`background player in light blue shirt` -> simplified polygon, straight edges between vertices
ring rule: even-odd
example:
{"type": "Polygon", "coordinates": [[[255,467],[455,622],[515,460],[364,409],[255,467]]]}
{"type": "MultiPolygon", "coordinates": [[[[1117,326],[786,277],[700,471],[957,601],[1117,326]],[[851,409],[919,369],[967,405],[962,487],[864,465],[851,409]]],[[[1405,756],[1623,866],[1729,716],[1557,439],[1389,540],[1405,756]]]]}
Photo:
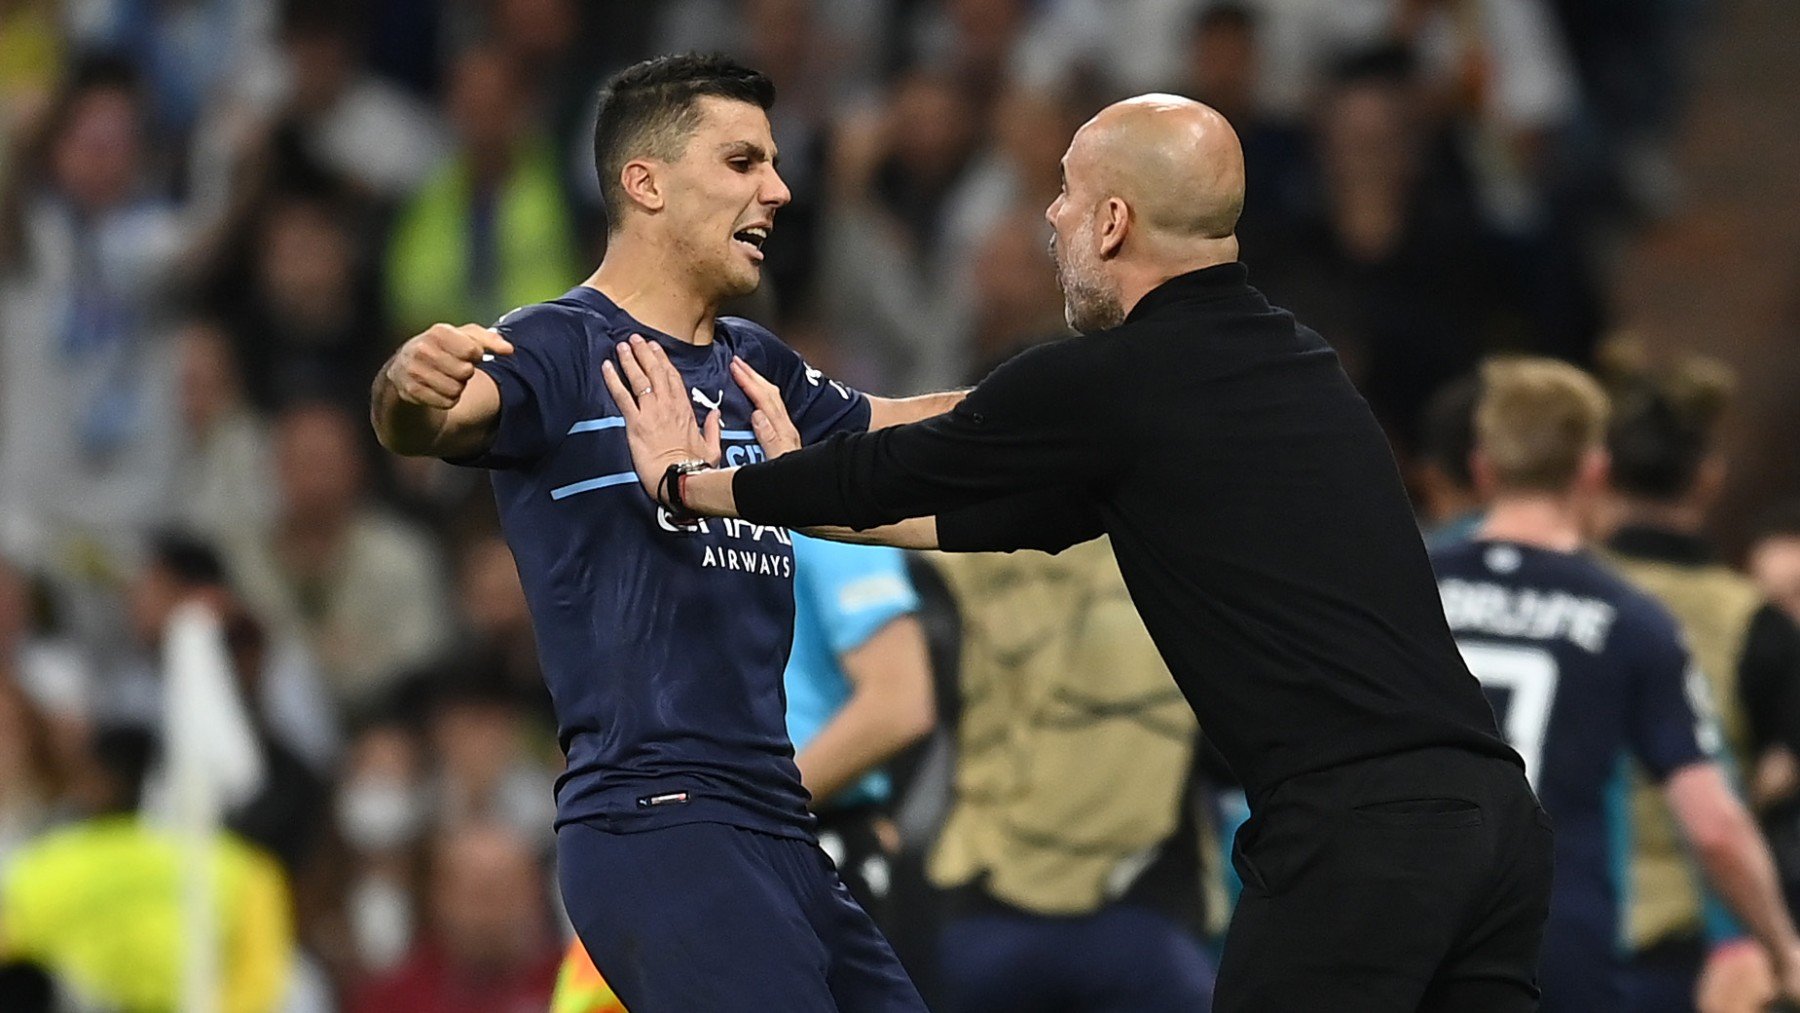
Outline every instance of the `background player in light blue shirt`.
{"type": "Polygon", "coordinates": [[[930,731],[936,716],[925,635],[916,617],[919,602],[900,550],[878,546],[847,545],[794,534],[795,640],[784,675],[788,726],[803,784],[813,795],[820,844],[838,866],[841,878],[879,923],[889,885],[888,861],[899,841],[887,814],[892,784],[880,765],[930,731]]]}

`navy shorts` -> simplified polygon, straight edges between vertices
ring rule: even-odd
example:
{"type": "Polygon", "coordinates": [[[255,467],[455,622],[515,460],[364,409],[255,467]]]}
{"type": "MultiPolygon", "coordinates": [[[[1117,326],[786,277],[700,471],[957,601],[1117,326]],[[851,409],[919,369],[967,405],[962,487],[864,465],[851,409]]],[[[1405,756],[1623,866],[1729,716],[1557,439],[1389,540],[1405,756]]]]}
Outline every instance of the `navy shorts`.
{"type": "Polygon", "coordinates": [[[715,1011],[774,1010],[795,1013],[924,1013],[925,1005],[885,939],[843,886],[832,864],[816,843],[715,823],[694,823],[631,833],[613,833],[577,821],[558,830],[559,877],[566,908],[579,937],[605,978],[631,1013],[711,1013],[715,1011]]]}

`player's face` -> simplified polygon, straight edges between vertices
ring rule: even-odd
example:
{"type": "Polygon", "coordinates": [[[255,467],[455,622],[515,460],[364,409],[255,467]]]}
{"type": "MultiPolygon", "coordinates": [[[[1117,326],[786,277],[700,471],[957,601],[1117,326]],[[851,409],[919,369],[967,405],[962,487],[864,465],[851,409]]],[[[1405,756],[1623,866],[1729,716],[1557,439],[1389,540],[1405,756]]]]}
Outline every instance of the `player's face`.
{"type": "Polygon", "coordinates": [[[1769,599],[1800,622],[1800,536],[1770,537],[1756,546],[1749,560],[1751,573],[1769,599]]]}
{"type": "Polygon", "coordinates": [[[1049,247],[1065,302],[1065,319],[1072,328],[1086,334],[1121,324],[1124,316],[1120,302],[1104,270],[1100,254],[1097,225],[1100,196],[1076,151],[1080,135],[1063,159],[1063,187],[1044,215],[1055,231],[1049,247]]]}
{"type": "Polygon", "coordinates": [[[707,96],[699,98],[700,122],[680,159],[669,164],[669,213],[672,241],[680,248],[695,277],[722,299],[753,292],[760,281],[763,247],[772,228],[777,210],[791,200],[791,193],[776,171],[776,150],[766,113],[754,104],[707,96]]]}

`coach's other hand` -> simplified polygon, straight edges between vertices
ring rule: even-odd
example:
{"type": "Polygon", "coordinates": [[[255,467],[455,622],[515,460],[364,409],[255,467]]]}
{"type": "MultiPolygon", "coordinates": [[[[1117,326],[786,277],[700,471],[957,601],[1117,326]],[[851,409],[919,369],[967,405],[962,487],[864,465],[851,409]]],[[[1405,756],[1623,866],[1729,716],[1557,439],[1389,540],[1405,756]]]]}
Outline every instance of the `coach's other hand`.
{"type": "Polygon", "coordinates": [[[716,466],[722,458],[720,413],[716,408],[706,416],[704,430],[696,425],[687,386],[660,346],[634,334],[629,342],[616,345],[617,363],[609,360],[602,363],[603,378],[626,423],[628,441],[637,475],[653,500],[658,499],[657,487],[669,465],[689,461],[701,461],[716,466]]]}
{"type": "Polygon", "coordinates": [[[756,437],[767,458],[774,459],[802,447],[801,438],[787,410],[779,388],[758,373],[743,359],[734,357],[731,366],[733,378],[748,397],[753,407],[751,422],[756,437]]]}
{"type": "Polygon", "coordinates": [[[474,324],[456,326],[439,323],[408,340],[387,365],[387,377],[401,401],[439,410],[447,410],[454,407],[483,357],[490,354],[503,355],[513,352],[513,346],[496,331],[474,324]]]}

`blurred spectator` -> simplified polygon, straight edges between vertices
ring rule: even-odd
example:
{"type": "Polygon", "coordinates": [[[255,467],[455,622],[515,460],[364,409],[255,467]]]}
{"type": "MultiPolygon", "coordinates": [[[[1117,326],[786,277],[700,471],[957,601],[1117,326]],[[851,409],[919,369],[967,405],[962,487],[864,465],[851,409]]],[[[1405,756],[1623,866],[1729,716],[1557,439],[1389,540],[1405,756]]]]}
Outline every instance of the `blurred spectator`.
{"type": "MultiPolygon", "coordinates": [[[[976,114],[986,120],[988,97],[999,93],[1017,53],[1030,50],[1031,43],[1024,38],[1032,6],[1025,0],[945,0],[941,3],[915,6],[911,59],[913,66],[928,67],[956,81],[977,104],[976,114]]],[[[1063,82],[1032,82],[1045,85],[1063,82]]]]}
{"type": "Polygon", "coordinates": [[[1091,97],[1097,106],[1136,93],[1172,90],[1181,83],[1184,41],[1195,14],[1207,0],[1053,0],[1040,6],[1041,12],[1014,58],[1020,77],[1031,86],[1071,88],[1088,79],[1098,88],[1091,97]]]}
{"type": "Polygon", "coordinates": [[[1402,453],[1416,448],[1419,411],[1440,385],[1472,368],[1482,351],[1502,296],[1465,189],[1458,183],[1454,161],[1423,115],[1411,58],[1398,49],[1361,55],[1342,68],[1317,116],[1324,204],[1319,214],[1246,255],[1254,276],[1273,303],[1290,308],[1301,322],[1332,337],[1353,376],[1402,453]]]}
{"type": "MultiPolygon", "coordinates": [[[[291,874],[300,868],[313,850],[325,795],[322,777],[335,748],[335,728],[310,658],[299,644],[271,640],[259,622],[245,611],[228,584],[219,555],[206,543],[178,535],[159,535],[154,539],[146,565],[130,588],[129,601],[133,631],[140,652],[112,674],[100,720],[109,724],[129,723],[144,728],[163,727],[161,716],[168,703],[164,689],[170,678],[162,665],[165,632],[176,609],[192,601],[203,604],[220,617],[233,677],[261,759],[262,781],[243,797],[225,799],[226,826],[276,855],[291,874]]],[[[155,788],[168,787],[159,776],[155,788]]]]}
{"type": "Polygon", "coordinates": [[[470,659],[489,670],[521,701],[531,701],[530,711],[551,727],[555,727],[547,689],[539,667],[536,643],[524,594],[510,550],[502,539],[490,534],[471,543],[461,553],[458,591],[462,631],[469,642],[456,652],[459,658],[470,659]]]}
{"type": "Polygon", "coordinates": [[[349,223],[355,207],[325,194],[276,193],[253,216],[242,255],[242,288],[220,293],[217,302],[230,329],[247,392],[254,403],[266,410],[297,399],[327,399],[358,408],[366,401],[368,380],[383,356],[375,286],[370,281],[372,273],[349,223]]]}
{"type": "Polygon", "coordinates": [[[1187,94],[1223,113],[1236,131],[1243,147],[1246,178],[1246,204],[1237,229],[1247,257],[1255,261],[1263,235],[1289,228],[1316,207],[1318,186],[1310,140],[1298,124],[1269,116],[1258,88],[1262,73],[1263,27],[1252,7],[1234,0],[1207,4],[1191,25],[1183,71],[1187,94]]]}
{"type": "Polygon", "coordinates": [[[1780,607],[1796,621],[1800,623],[1800,502],[1789,502],[1762,520],[1748,555],[1750,573],[1766,596],[1780,607]]]}
{"type": "Polygon", "coordinates": [[[184,603],[200,602],[220,617],[230,637],[243,638],[232,646],[239,691],[265,752],[278,752],[282,768],[295,761],[319,772],[329,768],[337,747],[336,721],[323,694],[316,665],[305,646],[291,637],[271,638],[245,610],[229,580],[220,556],[210,543],[182,534],[161,533],[151,537],[144,562],[126,592],[134,650],[109,672],[103,692],[96,701],[96,720],[105,723],[156,727],[163,708],[161,660],[164,633],[174,611],[184,603]]]}
{"type": "MultiPolygon", "coordinates": [[[[1726,472],[1716,439],[1734,380],[1718,362],[1695,358],[1670,369],[1615,378],[1608,446],[1619,525],[1607,542],[1609,560],[1630,580],[1662,602],[1678,619],[1699,671],[1707,680],[1729,757],[1744,779],[1750,802],[1765,818],[1800,795],[1800,630],[1745,577],[1718,560],[1703,533],[1726,472]]],[[[1680,841],[1676,823],[1655,787],[1640,775],[1633,778],[1633,824],[1627,931],[1632,950],[1627,976],[1632,1008],[1662,1009],[1683,1006],[1700,978],[1706,933],[1703,887],[1680,841]]],[[[1785,868],[1785,879],[1800,881],[1800,869],[1785,868]]]]}
{"type": "Polygon", "coordinates": [[[307,156],[337,175],[354,181],[375,195],[394,201],[422,184],[448,147],[441,123],[433,110],[367,71],[359,62],[356,7],[345,2],[287,1],[282,35],[285,57],[286,103],[277,132],[291,134],[307,156]]]}
{"type": "Polygon", "coordinates": [[[417,904],[414,894],[420,844],[432,817],[426,792],[421,744],[416,733],[403,724],[379,720],[363,728],[349,743],[339,777],[331,824],[332,860],[318,862],[301,898],[303,926],[308,943],[343,980],[388,972],[411,950],[417,931],[417,904]]]}
{"type": "MultiPolygon", "coordinates": [[[[186,852],[176,836],[139,817],[137,810],[155,751],[149,732],[110,728],[95,737],[88,775],[81,782],[88,818],[41,836],[16,855],[0,882],[0,958],[28,958],[50,969],[78,1002],[126,1011],[176,1010],[183,988],[183,875],[180,865],[186,852]]],[[[225,832],[212,843],[218,939],[218,1008],[229,1013],[264,1013],[275,1010],[285,990],[293,954],[290,898],[279,867],[271,857],[225,832]]]]}
{"type": "Polygon", "coordinates": [[[1610,195],[1610,204],[1632,216],[1655,218],[1671,213],[1680,195],[1680,182],[1672,162],[1672,143],[1689,82],[1686,65],[1691,57],[1694,23],[1706,5],[1695,0],[1549,0],[1570,47],[1590,113],[1582,127],[1594,149],[1597,194],[1610,195]]]}
{"type": "Polygon", "coordinates": [[[551,930],[545,874],[526,839],[506,827],[471,825],[448,830],[437,840],[431,859],[426,934],[398,968],[357,988],[345,1013],[538,1013],[548,1006],[562,949],[551,930]]]}
{"type": "MultiPolygon", "coordinates": [[[[57,5],[53,0],[0,0],[0,138],[10,138],[28,134],[35,130],[35,122],[54,92],[62,66],[65,44],[58,30],[57,5]]],[[[0,143],[0,180],[7,177],[10,144],[0,143]]]]}
{"type": "Polygon", "coordinates": [[[69,5],[72,34],[81,48],[116,52],[129,58],[144,80],[158,127],[179,144],[200,119],[208,103],[218,100],[235,78],[255,70],[248,65],[268,58],[280,0],[89,0],[69,5]]]}
{"type": "Polygon", "coordinates": [[[361,422],[341,408],[313,402],[294,406],[279,416],[275,438],[278,501],[274,523],[265,531],[233,541],[230,563],[247,601],[279,631],[303,638],[319,661],[328,691],[344,715],[374,705],[407,669],[427,661],[446,645],[449,631],[443,571],[431,541],[423,533],[373,507],[365,486],[366,464],[361,422]]]}
{"type": "Polygon", "coordinates": [[[974,263],[973,355],[975,367],[965,379],[973,381],[1029,344],[1067,330],[1063,298],[1048,251],[1049,233],[1041,207],[1021,206],[995,223],[978,247],[974,263]]]}
{"type": "Polygon", "coordinates": [[[183,444],[178,464],[177,486],[184,491],[177,508],[177,519],[189,530],[214,540],[232,533],[263,528],[272,520],[274,480],[270,439],[265,422],[253,413],[246,400],[238,364],[228,337],[214,325],[196,320],[184,328],[177,341],[179,401],[183,444]]]}
{"type": "Polygon", "coordinates": [[[0,873],[4,872],[15,852],[61,817],[63,772],[52,743],[50,726],[29,696],[0,669],[0,873]]]}
{"type": "Polygon", "coordinates": [[[890,104],[865,111],[843,123],[835,141],[830,172],[832,191],[825,229],[820,282],[823,313],[845,341],[869,362],[870,385],[899,394],[943,389],[961,380],[968,371],[970,353],[966,341],[968,294],[967,250],[954,243],[957,198],[973,164],[979,134],[971,103],[952,79],[940,73],[914,71],[896,84],[890,104]]]}
{"type": "Polygon", "coordinates": [[[531,750],[528,726],[515,693],[484,673],[459,676],[432,688],[426,736],[435,765],[430,785],[437,824],[451,828],[471,824],[490,824],[506,827],[528,841],[545,843],[555,815],[553,779],[542,758],[546,750],[531,750]]]}
{"type": "Polygon", "coordinates": [[[118,63],[96,60],[78,66],[47,116],[40,140],[25,154],[0,201],[0,360],[7,362],[7,394],[0,406],[0,541],[31,558],[68,557],[70,539],[94,539],[115,552],[121,535],[165,514],[175,437],[172,359],[159,337],[184,239],[174,209],[150,191],[141,100],[134,77],[118,63]]]}
{"type": "Polygon", "coordinates": [[[512,308],[555,297],[567,288],[568,279],[579,275],[570,208],[562,191],[551,145],[533,124],[529,101],[517,72],[497,49],[475,49],[461,55],[454,65],[448,101],[458,138],[458,154],[436,165],[428,181],[402,210],[387,251],[387,303],[391,326],[408,334],[442,320],[491,322],[512,308]]]}
{"type": "Polygon", "coordinates": [[[85,747],[94,694],[92,658],[76,644],[55,633],[45,618],[47,610],[41,588],[0,554],[0,681],[17,688],[28,700],[29,709],[46,724],[54,765],[65,771],[85,747]]]}
{"type": "MultiPolygon", "coordinates": [[[[973,300],[983,299],[983,283],[994,280],[979,267],[982,246],[996,240],[999,228],[1023,228],[1021,240],[1037,242],[1040,263],[1031,273],[1038,277],[1049,271],[1048,232],[1041,216],[1061,190],[1061,159],[1069,138],[1082,120],[1071,103],[1055,93],[1012,88],[999,95],[988,140],[948,213],[947,248],[963,251],[964,267],[978,271],[977,277],[964,281],[973,300]],[[1026,213],[1039,219],[1028,223],[1026,213]]],[[[1058,329],[1054,327],[1029,334],[1034,339],[1058,329]]]]}

